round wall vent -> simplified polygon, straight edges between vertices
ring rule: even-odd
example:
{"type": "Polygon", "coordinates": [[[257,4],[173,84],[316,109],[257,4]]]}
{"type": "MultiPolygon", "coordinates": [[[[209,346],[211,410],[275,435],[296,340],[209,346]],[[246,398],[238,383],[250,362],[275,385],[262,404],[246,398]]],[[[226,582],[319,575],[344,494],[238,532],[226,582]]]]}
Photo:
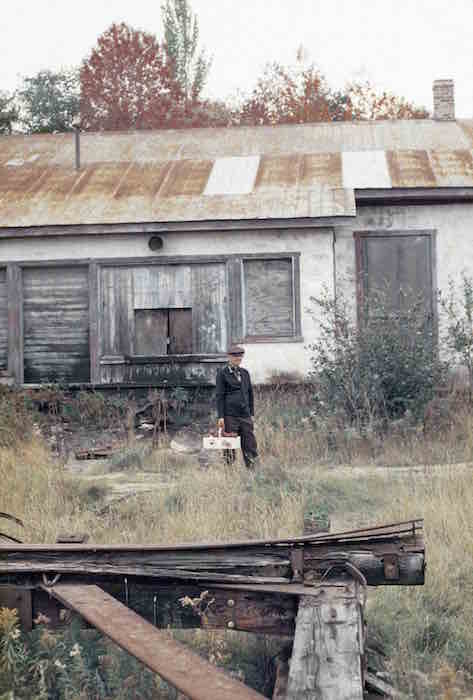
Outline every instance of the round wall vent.
{"type": "Polygon", "coordinates": [[[163,239],[159,236],[152,236],[149,240],[148,244],[151,251],[158,251],[162,249],[163,247],[163,239]]]}

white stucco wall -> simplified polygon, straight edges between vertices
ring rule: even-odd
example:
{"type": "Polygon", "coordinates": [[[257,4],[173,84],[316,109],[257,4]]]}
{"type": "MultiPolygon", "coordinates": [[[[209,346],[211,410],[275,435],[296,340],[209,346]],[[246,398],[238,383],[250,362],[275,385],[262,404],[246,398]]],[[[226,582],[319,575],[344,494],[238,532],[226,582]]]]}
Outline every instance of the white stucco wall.
{"type": "Polygon", "coordinates": [[[163,233],[164,247],[157,255],[148,249],[149,234],[113,236],[83,236],[34,239],[0,240],[0,264],[13,261],[79,260],[105,258],[157,258],[167,256],[211,255],[294,252],[300,252],[302,342],[246,344],[245,363],[256,382],[266,381],[271,374],[281,372],[304,374],[310,369],[310,352],[307,347],[317,338],[318,325],[309,312],[311,296],[319,296],[325,286],[333,293],[335,269],[338,288],[355,300],[356,278],[355,251],[353,233],[357,231],[410,231],[430,229],[436,231],[435,248],[436,252],[435,283],[438,289],[446,289],[450,278],[459,280],[462,271],[473,277],[473,204],[466,204],[407,206],[377,206],[360,208],[357,217],[348,225],[330,229],[308,229],[304,230],[202,233],[163,233]]]}
{"type": "Polygon", "coordinates": [[[102,258],[157,258],[168,256],[246,254],[263,253],[300,253],[301,309],[302,341],[295,342],[259,343],[245,344],[246,354],[244,364],[250,371],[255,382],[265,382],[272,373],[287,372],[304,376],[310,368],[310,352],[307,348],[317,337],[317,324],[308,311],[311,305],[310,298],[319,295],[324,287],[334,292],[334,272],[333,233],[331,229],[306,230],[203,233],[163,233],[164,247],[158,254],[150,252],[148,245],[150,234],[126,236],[83,236],[34,239],[0,240],[0,262],[97,259],[102,258]]]}
{"type": "Polygon", "coordinates": [[[436,256],[434,271],[434,283],[439,290],[446,290],[450,279],[459,281],[462,271],[473,278],[473,203],[457,204],[410,206],[381,206],[360,208],[356,218],[349,226],[336,228],[336,252],[337,288],[344,291],[349,297],[355,295],[356,273],[355,251],[353,234],[357,231],[403,231],[432,230],[436,232],[434,252],[436,256]]]}

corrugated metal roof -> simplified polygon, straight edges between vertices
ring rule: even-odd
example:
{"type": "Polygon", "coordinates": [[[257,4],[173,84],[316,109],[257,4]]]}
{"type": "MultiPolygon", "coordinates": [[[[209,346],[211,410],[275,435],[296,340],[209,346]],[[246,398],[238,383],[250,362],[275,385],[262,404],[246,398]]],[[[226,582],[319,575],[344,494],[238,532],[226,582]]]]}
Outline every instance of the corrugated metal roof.
{"type": "Polygon", "coordinates": [[[81,171],[74,169],[75,146],[73,134],[0,137],[0,227],[73,224],[122,223],[355,216],[354,188],[473,187],[473,120],[442,122],[427,120],[297,125],[274,127],[148,131],[124,133],[81,134],[81,171]]]}

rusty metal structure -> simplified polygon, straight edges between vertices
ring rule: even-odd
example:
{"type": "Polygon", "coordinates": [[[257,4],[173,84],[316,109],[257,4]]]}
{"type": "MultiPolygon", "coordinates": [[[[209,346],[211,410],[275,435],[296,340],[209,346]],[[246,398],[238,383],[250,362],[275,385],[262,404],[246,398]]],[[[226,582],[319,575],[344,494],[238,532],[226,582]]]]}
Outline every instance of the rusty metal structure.
{"type": "MultiPolygon", "coordinates": [[[[0,584],[13,588],[27,598],[15,598],[34,615],[52,598],[75,611],[171,683],[192,700],[256,699],[261,696],[214,668],[158,630],[159,626],[202,627],[257,632],[295,638],[287,699],[312,696],[299,693],[300,675],[305,673],[306,639],[314,614],[328,617],[330,643],[322,638],[325,633],[322,625],[318,632],[321,644],[330,646],[329,657],[336,659],[345,644],[353,645],[351,683],[363,690],[363,633],[354,631],[363,629],[363,610],[367,587],[382,585],[423,585],[425,576],[425,552],[422,520],[404,522],[338,533],[323,533],[280,539],[223,543],[196,543],[173,546],[116,546],[95,545],[64,537],[55,545],[10,543],[0,543],[0,584]],[[208,600],[204,617],[194,610],[187,614],[179,603],[185,595],[208,600]],[[163,620],[160,606],[172,604],[176,612],[171,622],[163,620]],[[343,614],[351,609],[351,618],[344,621],[343,614]],[[332,620],[336,618],[338,627],[336,631],[332,620]]],[[[320,697],[329,699],[337,697],[332,681],[322,674],[317,682],[329,684],[320,697]]]]}
{"type": "Polygon", "coordinates": [[[465,188],[473,186],[473,121],[405,120],[280,126],[131,132],[87,133],[81,135],[79,154],[76,140],[69,134],[1,137],[0,142],[0,227],[16,228],[48,226],[163,223],[259,220],[286,220],[355,217],[355,194],[363,191],[432,188],[465,188]]]}

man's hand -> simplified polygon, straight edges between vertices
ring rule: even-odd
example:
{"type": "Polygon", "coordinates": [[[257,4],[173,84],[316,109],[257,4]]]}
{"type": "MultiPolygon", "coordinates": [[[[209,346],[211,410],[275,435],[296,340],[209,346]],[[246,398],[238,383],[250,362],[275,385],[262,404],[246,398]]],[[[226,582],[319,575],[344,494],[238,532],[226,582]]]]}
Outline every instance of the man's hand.
{"type": "Polygon", "coordinates": [[[225,426],[224,418],[219,418],[217,421],[217,426],[218,428],[223,430],[225,426]]]}

